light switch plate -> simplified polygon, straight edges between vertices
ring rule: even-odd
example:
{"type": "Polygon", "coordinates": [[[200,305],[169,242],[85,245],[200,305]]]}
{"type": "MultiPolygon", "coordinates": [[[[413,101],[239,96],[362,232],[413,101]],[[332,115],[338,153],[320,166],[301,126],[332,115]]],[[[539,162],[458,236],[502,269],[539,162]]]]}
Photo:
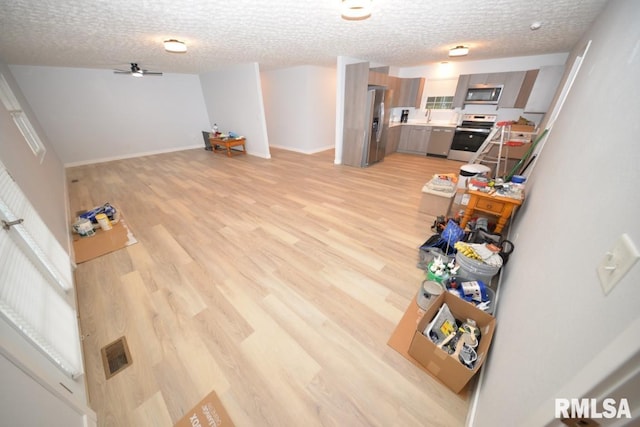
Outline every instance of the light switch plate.
{"type": "Polygon", "coordinates": [[[623,233],[612,248],[607,252],[597,268],[598,274],[604,294],[607,295],[613,288],[640,258],[640,253],[629,236],[623,233]]]}

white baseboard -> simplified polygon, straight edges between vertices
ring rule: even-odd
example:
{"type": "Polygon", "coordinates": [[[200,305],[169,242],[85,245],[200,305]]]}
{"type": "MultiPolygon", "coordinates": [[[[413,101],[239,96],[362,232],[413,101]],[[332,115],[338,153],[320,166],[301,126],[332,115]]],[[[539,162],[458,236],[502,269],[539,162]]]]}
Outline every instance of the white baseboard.
{"type": "Polygon", "coordinates": [[[135,153],[118,156],[81,161],[77,162],[65,163],[64,166],[65,168],[106,162],[131,158],[142,157],[153,155],[166,153],[186,150],[200,148],[205,149],[203,144],[196,145],[177,147],[166,149],[135,153]]]}

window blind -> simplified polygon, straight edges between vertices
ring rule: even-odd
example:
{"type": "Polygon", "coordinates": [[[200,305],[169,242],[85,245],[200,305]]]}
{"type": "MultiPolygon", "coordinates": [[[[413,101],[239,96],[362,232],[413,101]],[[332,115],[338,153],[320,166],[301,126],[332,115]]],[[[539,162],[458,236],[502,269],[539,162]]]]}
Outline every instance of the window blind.
{"type": "Polygon", "coordinates": [[[17,232],[17,236],[33,253],[36,259],[35,264],[39,263],[61,288],[67,291],[72,289],[72,271],[69,256],[52,234],[18,186],[13,180],[4,167],[0,163],[0,215],[7,221],[24,220],[22,224],[13,227],[17,232]]]}
{"type": "Polygon", "coordinates": [[[25,220],[20,224],[11,226],[6,230],[0,228],[0,314],[11,324],[29,341],[61,369],[64,373],[73,378],[80,376],[83,372],[79,334],[76,314],[71,297],[65,292],[72,289],[71,268],[69,257],[52,235],[19,188],[0,164],[0,219],[9,222],[21,218],[25,220]]]}

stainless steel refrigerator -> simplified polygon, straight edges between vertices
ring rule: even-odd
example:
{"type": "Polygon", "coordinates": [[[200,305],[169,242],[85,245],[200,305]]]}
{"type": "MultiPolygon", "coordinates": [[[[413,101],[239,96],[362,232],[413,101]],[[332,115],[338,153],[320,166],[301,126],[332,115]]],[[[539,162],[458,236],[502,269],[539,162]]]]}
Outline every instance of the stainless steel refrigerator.
{"type": "Polygon", "coordinates": [[[365,129],[364,142],[361,165],[363,167],[371,165],[380,161],[385,157],[385,145],[386,144],[384,132],[385,107],[384,100],[386,92],[384,87],[369,86],[367,96],[365,129]]]}

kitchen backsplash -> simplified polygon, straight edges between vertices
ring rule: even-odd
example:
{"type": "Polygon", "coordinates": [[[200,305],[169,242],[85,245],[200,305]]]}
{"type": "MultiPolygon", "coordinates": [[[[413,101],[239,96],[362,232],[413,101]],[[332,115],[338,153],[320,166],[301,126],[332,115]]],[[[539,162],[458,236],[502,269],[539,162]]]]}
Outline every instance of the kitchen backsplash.
{"type": "Polygon", "coordinates": [[[452,109],[433,109],[429,110],[429,116],[427,116],[427,109],[405,108],[395,108],[391,110],[391,115],[390,115],[392,122],[399,122],[401,114],[403,109],[408,109],[409,111],[408,122],[419,123],[426,123],[429,117],[429,122],[453,124],[457,124],[458,121],[459,111],[452,109]]]}
{"type": "Polygon", "coordinates": [[[395,108],[391,110],[390,117],[392,122],[399,122],[401,114],[403,109],[409,109],[408,123],[434,123],[459,124],[462,119],[462,114],[498,114],[497,121],[515,121],[522,117],[534,122],[536,126],[539,125],[545,114],[532,114],[530,113],[524,114],[522,109],[506,108],[496,109],[495,106],[485,105],[471,105],[462,110],[458,108],[445,110],[441,109],[434,109],[429,111],[429,122],[427,122],[427,109],[405,108],[395,108]]]}

